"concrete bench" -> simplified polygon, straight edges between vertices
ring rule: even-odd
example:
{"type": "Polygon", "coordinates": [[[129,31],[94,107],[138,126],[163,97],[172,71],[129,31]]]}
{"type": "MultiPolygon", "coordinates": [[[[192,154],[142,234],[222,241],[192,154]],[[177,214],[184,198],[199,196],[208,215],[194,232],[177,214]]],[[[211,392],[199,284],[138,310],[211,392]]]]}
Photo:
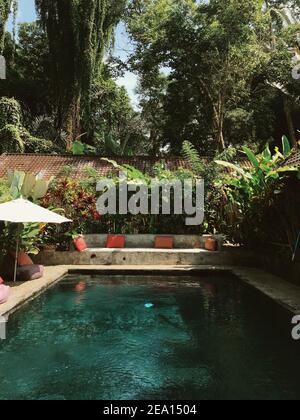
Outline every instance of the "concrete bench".
{"type": "MultiPolygon", "coordinates": [[[[223,246],[224,239],[222,235],[162,235],[142,234],[130,235],[126,235],[126,249],[153,249],[155,241],[156,236],[172,236],[174,239],[174,249],[205,249],[205,242],[207,239],[212,237],[216,239],[218,243],[218,250],[220,251],[223,246]]],[[[84,235],[85,240],[87,244],[88,248],[95,249],[99,248],[102,249],[106,247],[107,234],[93,234],[91,235],[84,235]]]]}
{"type": "Polygon", "coordinates": [[[217,237],[219,248],[219,252],[209,252],[204,249],[206,237],[194,235],[170,235],[174,237],[175,249],[155,249],[153,248],[156,235],[126,235],[126,248],[122,249],[106,249],[106,243],[107,235],[85,235],[85,239],[88,246],[88,249],[80,253],[74,250],[70,252],[61,252],[53,251],[40,253],[36,260],[37,262],[48,266],[53,265],[195,265],[225,263],[225,260],[220,262],[223,239],[221,236],[217,237]]]}

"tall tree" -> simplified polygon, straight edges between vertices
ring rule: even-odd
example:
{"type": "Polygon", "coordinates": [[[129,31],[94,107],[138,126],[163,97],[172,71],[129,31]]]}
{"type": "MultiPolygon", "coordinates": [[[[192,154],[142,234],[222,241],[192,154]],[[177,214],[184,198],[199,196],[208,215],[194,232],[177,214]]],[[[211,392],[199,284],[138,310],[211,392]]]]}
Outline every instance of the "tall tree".
{"type": "Polygon", "coordinates": [[[153,113],[161,142],[160,147],[170,144],[172,152],[180,152],[183,139],[189,138],[204,154],[224,149],[227,145],[254,142],[262,145],[280,137],[289,131],[291,139],[296,145],[297,120],[296,115],[299,98],[299,82],[292,79],[292,51],[297,41],[299,9],[299,0],[182,0],[131,0],[128,7],[127,19],[128,29],[136,47],[128,62],[132,69],[137,72],[141,80],[142,110],[150,109],[150,116],[148,120],[149,132],[152,125],[150,108],[152,97],[148,95],[147,86],[155,86],[152,80],[160,71],[167,75],[167,85],[165,91],[160,92],[160,110],[164,116],[156,119],[157,113],[153,113]]]}
{"type": "Polygon", "coordinates": [[[86,122],[88,117],[92,82],[98,75],[101,70],[105,49],[109,44],[114,28],[121,16],[126,0],[36,0],[37,10],[48,35],[51,58],[53,87],[56,95],[55,101],[57,105],[57,125],[66,129],[68,137],[67,143],[69,151],[75,139],[82,134],[81,121],[86,122]]]}
{"type": "Polygon", "coordinates": [[[4,46],[5,34],[5,29],[6,25],[10,12],[13,2],[13,0],[0,0],[0,54],[2,54],[4,46]]]}
{"type": "Polygon", "coordinates": [[[167,114],[164,137],[169,139],[172,151],[179,152],[184,138],[202,138],[211,149],[223,150],[231,141],[231,137],[225,138],[225,128],[229,112],[243,110],[234,114],[244,117],[249,100],[254,69],[264,57],[258,45],[255,29],[260,24],[260,12],[262,8],[262,0],[212,0],[208,1],[184,0],[150,0],[146,2],[139,0],[132,0],[129,6],[127,21],[130,33],[136,44],[136,50],[128,62],[140,75],[143,81],[159,68],[168,67],[168,81],[165,109],[167,114]]]}
{"type": "Polygon", "coordinates": [[[299,44],[300,24],[300,4],[299,0],[291,1],[265,0],[266,14],[269,14],[270,29],[269,40],[268,46],[270,50],[271,58],[270,63],[273,64],[273,73],[271,70],[271,78],[268,83],[282,93],[283,109],[285,116],[290,139],[294,147],[297,146],[298,140],[293,116],[295,107],[299,109],[299,83],[292,80],[291,75],[293,66],[290,52],[299,53],[300,42],[299,44]],[[276,67],[276,71],[274,71],[274,63],[277,63],[276,67]]]}

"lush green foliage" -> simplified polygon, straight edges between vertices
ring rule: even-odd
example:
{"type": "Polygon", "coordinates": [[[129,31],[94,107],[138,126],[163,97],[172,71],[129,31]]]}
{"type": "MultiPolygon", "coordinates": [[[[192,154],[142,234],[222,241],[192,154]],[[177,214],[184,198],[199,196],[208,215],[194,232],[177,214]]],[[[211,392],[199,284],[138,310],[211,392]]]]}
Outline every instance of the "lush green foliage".
{"type": "Polygon", "coordinates": [[[97,221],[99,222],[100,217],[96,209],[96,190],[94,180],[89,182],[78,181],[68,177],[63,176],[54,180],[51,184],[48,192],[45,196],[42,202],[43,206],[47,208],[60,208],[64,209],[64,213],[74,222],[70,225],[58,226],[49,226],[45,228],[42,237],[42,244],[64,246],[68,248],[72,237],[82,233],[86,233],[91,230],[97,221]]]}
{"type": "MultiPolygon", "coordinates": [[[[13,1],[13,0],[0,0],[0,54],[2,54],[4,45],[5,33],[5,26],[7,22],[13,1]]],[[[16,3],[14,0],[14,5],[16,3]]]]}
{"type": "MultiPolygon", "coordinates": [[[[246,146],[243,150],[249,161],[250,165],[246,167],[229,162],[217,160],[216,163],[228,169],[228,175],[215,181],[217,188],[221,190],[226,198],[224,205],[224,220],[227,224],[227,230],[233,241],[245,244],[252,245],[258,242],[269,244],[277,238],[278,242],[288,244],[293,247],[299,228],[300,219],[291,219],[292,210],[287,214],[286,209],[294,205],[290,202],[285,204],[282,210],[289,178],[289,174],[298,174],[298,179],[300,172],[298,168],[284,164],[291,152],[288,138],[282,137],[282,153],[277,147],[273,156],[268,146],[260,155],[256,155],[246,146]]],[[[298,193],[295,191],[295,199],[298,193]]],[[[293,175],[291,179],[297,177],[293,175]]]]}
{"type": "Polygon", "coordinates": [[[54,110],[54,105],[51,99],[52,97],[50,87],[50,75],[49,71],[50,63],[49,51],[47,37],[41,26],[38,22],[18,24],[18,38],[16,43],[8,32],[6,38],[4,54],[7,64],[7,73],[9,76],[6,81],[1,83],[1,95],[15,98],[22,103],[28,113],[28,122],[36,116],[45,115],[50,115],[54,110]]]}
{"type": "MultiPolygon", "coordinates": [[[[201,160],[191,143],[185,142],[184,151],[187,160],[190,164],[191,170],[182,169],[172,172],[165,169],[163,162],[154,166],[152,176],[145,174],[130,165],[119,166],[115,161],[106,159],[112,166],[111,178],[118,184],[117,172],[121,171],[127,173],[129,181],[150,186],[152,180],[181,180],[193,178],[203,178],[205,182],[205,220],[202,226],[188,228],[185,224],[185,215],[171,215],[106,215],[101,217],[96,210],[96,183],[100,180],[96,171],[87,167],[81,180],[73,179],[73,167],[65,167],[60,175],[51,181],[49,189],[48,184],[32,175],[16,172],[9,174],[8,181],[0,183],[1,201],[20,196],[29,197],[35,201],[43,197],[41,203],[47,208],[56,209],[73,220],[73,224],[60,226],[47,226],[27,225],[22,230],[22,247],[36,253],[37,247],[52,245],[65,250],[69,249],[71,238],[82,233],[171,233],[175,234],[188,233],[223,233],[230,242],[250,245],[274,242],[289,243],[292,248],[300,222],[298,212],[290,205],[291,197],[298,196],[292,191],[298,188],[296,175],[300,169],[285,165],[285,161],[292,153],[288,138],[282,137],[282,152],[277,149],[273,155],[268,146],[261,154],[256,154],[250,149],[244,146],[243,151],[245,158],[240,162],[238,150],[230,148],[218,156],[217,162],[201,160]]],[[[17,233],[15,227],[11,226],[4,231],[3,244],[10,249],[17,233]]]]}
{"type": "MultiPolygon", "coordinates": [[[[227,0],[196,1],[192,0],[118,0],[60,1],[36,0],[41,22],[20,25],[16,42],[6,33],[4,54],[7,60],[9,80],[0,83],[1,95],[15,98],[21,103],[24,116],[23,125],[32,136],[52,141],[55,152],[72,151],[72,143],[79,140],[93,148],[83,148],[83,153],[95,153],[115,155],[180,153],[184,139],[189,139],[201,154],[212,155],[231,145],[238,148],[245,144],[258,145],[259,149],[275,140],[278,146],[283,133],[288,133],[293,146],[297,142],[300,84],[292,78],[293,56],[299,57],[299,6],[297,1],[227,0]],[[125,21],[134,46],[128,54],[129,58],[118,66],[112,66],[113,59],[103,63],[104,51],[108,52],[113,40],[113,30],[120,19],[125,21]],[[125,70],[133,70],[139,77],[140,112],[134,112],[127,95],[114,81],[125,70]]],[[[17,135],[10,129],[7,136],[9,140],[8,150],[13,150],[10,139],[16,139],[15,151],[21,151],[17,135]]],[[[2,8],[10,2],[2,0],[2,8]]],[[[7,19],[3,13],[3,22],[7,19]]]]}
{"type": "MultiPolygon", "coordinates": [[[[142,97],[141,103],[153,144],[154,153],[158,154],[161,146],[168,146],[172,151],[177,153],[181,150],[182,142],[188,138],[202,153],[211,154],[231,144],[257,143],[264,144],[272,139],[279,140],[284,132],[289,132],[293,142],[296,122],[296,112],[300,112],[295,97],[299,96],[299,83],[293,81],[291,74],[293,65],[292,58],[300,29],[296,19],[287,25],[286,15],[282,8],[284,1],[270,2],[248,0],[242,2],[238,0],[213,0],[209,2],[188,0],[151,0],[146,2],[139,0],[132,0],[129,5],[127,21],[130,34],[137,46],[127,64],[141,76],[140,90],[142,97]],[[288,87],[288,98],[283,92],[280,86],[288,87]]],[[[297,9],[290,8],[295,14],[297,9]]]]}
{"type": "Polygon", "coordinates": [[[31,153],[44,153],[56,151],[56,148],[51,141],[39,138],[32,135],[29,132],[23,125],[23,118],[20,104],[14,99],[3,97],[0,100],[0,153],[22,153],[26,152],[31,153]]]}
{"type": "MultiPolygon", "coordinates": [[[[65,153],[68,141],[68,136],[66,120],[59,124],[57,104],[58,100],[54,92],[58,92],[58,87],[53,86],[51,67],[52,60],[50,55],[47,34],[38,22],[19,24],[18,41],[16,45],[9,34],[7,34],[4,54],[7,61],[9,78],[4,82],[0,82],[0,91],[3,96],[17,98],[22,105],[22,122],[27,131],[37,138],[45,139],[45,148],[39,147],[37,152],[50,152],[65,153]]],[[[138,149],[143,154],[147,152],[145,145],[145,134],[139,114],[133,110],[127,93],[124,88],[120,88],[114,80],[109,67],[103,64],[93,79],[89,94],[88,110],[80,116],[81,129],[77,139],[73,138],[73,143],[80,141],[91,147],[82,147],[82,153],[91,154],[131,154],[138,149]]],[[[6,151],[22,151],[22,148],[9,146],[6,151]]],[[[34,152],[34,147],[29,150],[34,152]]]]}
{"type": "MultiPolygon", "coordinates": [[[[67,216],[73,220],[72,224],[58,227],[50,226],[46,228],[42,237],[42,243],[55,245],[62,249],[67,249],[70,243],[70,238],[82,233],[173,233],[199,232],[199,228],[187,228],[185,225],[185,216],[140,215],[106,215],[101,217],[97,212],[96,207],[97,194],[96,193],[96,183],[100,180],[98,176],[94,171],[87,167],[84,178],[80,180],[76,180],[72,179],[73,167],[66,167],[58,178],[53,181],[49,189],[48,193],[43,200],[44,207],[60,207],[64,209],[67,216]]],[[[135,168],[128,165],[120,166],[115,161],[109,161],[112,165],[111,177],[117,184],[120,180],[117,176],[118,171],[126,171],[128,175],[129,180],[150,185],[152,177],[144,174],[135,168]]],[[[155,166],[154,171],[154,175],[156,179],[172,180],[189,178],[193,176],[191,172],[181,169],[173,173],[165,169],[163,163],[155,166]]]]}
{"type": "MultiPolygon", "coordinates": [[[[293,244],[300,222],[286,202],[296,199],[298,186],[294,168],[285,167],[284,160],[298,144],[300,83],[292,77],[292,69],[300,60],[299,38],[300,28],[300,9],[298,0],[127,0],[36,0],[40,21],[20,25],[17,38],[3,31],[12,5],[16,15],[16,0],[0,0],[0,51],[6,57],[9,79],[0,82],[0,152],[63,153],[106,155],[144,155],[183,154],[190,164],[193,177],[203,177],[206,184],[206,220],[200,231],[225,233],[230,241],[246,244],[262,241],[268,242],[272,236],[279,242],[293,244]],[[115,28],[120,19],[124,21],[134,46],[123,61],[103,58],[113,43],[115,28]],[[118,86],[117,78],[129,69],[138,75],[139,110],[134,110],[125,89],[118,86]],[[249,159],[249,166],[241,165],[241,157],[249,159]],[[279,148],[283,133],[289,134],[291,146],[285,136],[279,148]],[[219,164],[212,162],[212,155],[219,164]]],[[[73,228],[46,227],[40,237],[44,243],[67,244],[72,233],[87,232],[170,233],[170,225],[175,233],[188,233],[183,217],[145,216],[105,216],[101,224],[95,211],[97,174],[90,172],[82,181],[74,181],[71,176],[72,168],[65,168],[65,174],[53,182],[43,204],[52,208],[64,207],[74,221],[73,228]]],[[[161,164],[153,168],[154,176],[160,179],[184,178],[191,175],[182,169],[172,174],[161,164]]],[[[151,178],[130,167],[121,168],[112,160],[113,167],[127,171],[131,179],[150,183],[151,178]]],[[[1,183],[0,191],[5,201],[9,195],[5,184],[1,183]]]]}
{"type": "Polygon", "coordinates": [[[58,125],[66,130],[68,135],[68,148],[71,149],[72,142],[80,135],[80,124],[89,120],[91,88],[94,80],[99,77],[105,49],[110,41],[113,30],[120,17],[125,1],[97,0],[90,1],[82,0],[36,0],[37,9],[48,36],[52,70],[51,77],[57,111],[58,125]]]}
{"type": "MultiPolygon", "coordinates": [[[[0,184],[0,202],[4,202],[22,197],[37,202],[47,193],[49,183],[32,174],[27,174],[21,171],[10,171],[7,176],[7,181],[2,181],[0,184]]],[[[0,250],[2,256],[11,251],[14,250],[18,240],[21,249],[31,254],[37,254],[39,250],[42,228],[39,224],[33,223],[24,224],[2,223],[0,230],[1,245],[0,250]]]]}

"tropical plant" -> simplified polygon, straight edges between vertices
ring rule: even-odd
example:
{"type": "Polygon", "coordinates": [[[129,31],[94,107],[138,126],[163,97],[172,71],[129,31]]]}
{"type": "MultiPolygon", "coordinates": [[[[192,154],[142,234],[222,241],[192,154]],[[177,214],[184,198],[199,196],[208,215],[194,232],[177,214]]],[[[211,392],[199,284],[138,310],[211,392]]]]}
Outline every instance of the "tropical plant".
{"type": "Polygon", "coordinates": [[[84,233],[90,232],[90,226],[99,221],[100,217],[96,208],[96,188],[90,186],[82,185],[83,180],[78,180],[66,177],[53,179],[47,193],[43,198],[42,203],[45,208],[62,208],[71,220],[72,218],[72,223],[64,226],[48,226],[44,228],[41,239],[43,243],[58,245],[63,245],[67,247],[74,232],[78,235],[84,233]]]}
{"type": "Polygon", "coordinates": [[[203,160],[200,156],[198,152],[193,144],[187,141],[184,141],[182,149],[183,155],[187,161],[190,165],[194,173],[199,175],[203,174],[205,166],[203,160]]]}
{"type": "Polygon", "coordinates": [[[35,137],[29,133],[29,131],[24,127],[23,122],[22,110],[18,101],[12,98],[2,97],[0,100],[0,153],[22,153],[26,152],[30,153],[51,152],[56,149],[51,141],[35,137]]]}
{"type": "MultiPolygon", "coordinates": [[[[16,199],[21,197],[25,199],[30,199],[37,203],[47,192],[50,181],[45,181],[38,176],[20,171],[8,171],[7,180],[3,183],[4,187],[5,195],[1,197],[1,201],[8,201],[11,199],[16,199]]],[[[40,238],[40,234],[43,227],[36,223],[18,224],[5,223],[5,225],[1,235],[2,248],[2,252],[8,252],[15,247],[16,241],[19,241],[21,249],[31,254],[36,254],[39,252],[40,238]]]]}
{"type": "MultiPolygon", "coordinates": [[[[300,173],[298,168],[284,163],[291,154],[291,146],[286,136],[282,137],[282,148],[281,152],[276,146],[274,154],[272,154],[268,145],[261,154],[255,155],[248,147],[244,147],[243,151],[249,161],[248,165],[216,160],[215,162],[227,170],[227,174],[223,177],[216,181],[216,186],[223,192],[226,199],[224,206],[224,217],[227,221],[228,231],[231,232],[231,239],[238,242],[245,243],[251,243],[259,238],[267,242],[268,230],[265,215],[273,209],[279,221],[283,216],[276,206],[279,196],[283,193],[285,186],[285,179],[292,173],[300,173]]],[[[286,226],[286,219],[282,223],[286,226]]]]}
{"type": "Polygon", "coordinates": [[[257,188],[264,189],[267,184],[272,182],[272,180],[276,180],[288,172],[296,172],[299,170],[300,175],[300,170],[296,167],[288,165],[284,165],[284,163],[291,153],[292,150],[288,138],[283,135],[282,142],[282,150],[281,152],[277,146],[275,149],[275,154],[272,154],[268,145],[261,154],[256,155],[246,146],[243,147],[243,151],[251,164],[251,167],[245,169],[238,165],[220,160],[214,160],[217,164],[222,166],[237,173],[251,191],[257,188]]]}
{"type": "Polygon", "coordinates": [[[13,199],[16,199],[21,197],[25,199],[31,199],[35,202],[42,198],[46,195],[51,180],[47,181],[43,179],[38,175],[35,175],[16,170],[14,171],[8,171],[8,182],[10,186],[10,193],[13,199]]]}

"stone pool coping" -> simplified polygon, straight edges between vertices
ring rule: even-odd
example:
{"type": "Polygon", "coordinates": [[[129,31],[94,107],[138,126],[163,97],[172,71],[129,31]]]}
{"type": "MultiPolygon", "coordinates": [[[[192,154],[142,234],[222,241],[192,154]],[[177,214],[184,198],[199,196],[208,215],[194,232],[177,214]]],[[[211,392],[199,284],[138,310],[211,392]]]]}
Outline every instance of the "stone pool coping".
{"type": "Polygon", "coordinates": [[[185,274],[187,275],[203,271],[228,272],[233,274],[238,277],[244,282],[258,290],[265,295],[275,301],[287,310],[293,314],[300,314],[300,287],[292,284],[280,278],[259,269],[246,267],[218,266],[207,266],[203,265],[199,266],[148,266],[94,266],[90,265],[86,266],[69,266],[59,266],[45,267],[45,273],[43,279],[12,285],[10,298],[8,302],[0,306],[0,316],[7,317],[17,310],[22,306],[38,296],[65,276],[70,273],[85,273],[96,272],[110,274],[124,273],[131,274],[141,273],[145,274],[149,273],[154,274],[160,273],[173,274],[185,274]]]}

